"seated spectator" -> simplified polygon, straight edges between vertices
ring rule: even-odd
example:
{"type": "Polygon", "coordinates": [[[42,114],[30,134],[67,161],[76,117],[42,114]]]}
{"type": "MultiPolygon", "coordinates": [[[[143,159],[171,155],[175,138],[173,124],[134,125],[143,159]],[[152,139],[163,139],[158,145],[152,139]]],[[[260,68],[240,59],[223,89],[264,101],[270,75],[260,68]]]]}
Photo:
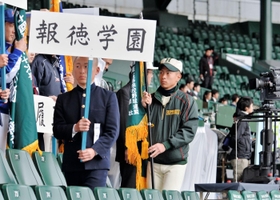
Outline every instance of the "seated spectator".
{"type": "Polygon", "coordinates": [[[209,100],[211,100],[212,95],[211,92],[212,91],[205,91],[204,95],[203,96],[203,108],[208,108],[208,104],[209,100]]]}
{"type": "Polygon", "coordinates": [[[236,107],[237,103],[239,100],[239,95],[235,93],[236,94],[233,94],[231,98],[232,102],[231,102],[230,106],[236,107]]]}
{"type": "Polygon", "coordinates": [[[200,91],[201,88],[199,83],[195,82],[197,83],[194,83],[193,92],[193,97],[196,99],[200,99],[199,95],[200,91]]]}
{"type": "Polygon", "coordinates": [[[188,77],[186,81],[186,85],[187,93],[192,96],[193,96],[193,91],[192,90],[194,86],[194,81],[192,77],[188,77]]]}
{"type": "Polygon", "coordinates": [[[223,97],[219,100],[219,104],[220,103],[224,105],[228,105],[228,99],[224,97],[223,97]]]}
{"type": "Polygon", "coordinates": [[[187,89],[186,84],[181,84],[179,88],[182,92],[186,93],[187,91],[187,89]]]}
{"type": "Polygon", "coordinates": [[[219,91],[215,89],[213,89],[212,92],[212,96],[211,101],[216,102],[218,102],[219,96],[219,91]]]}

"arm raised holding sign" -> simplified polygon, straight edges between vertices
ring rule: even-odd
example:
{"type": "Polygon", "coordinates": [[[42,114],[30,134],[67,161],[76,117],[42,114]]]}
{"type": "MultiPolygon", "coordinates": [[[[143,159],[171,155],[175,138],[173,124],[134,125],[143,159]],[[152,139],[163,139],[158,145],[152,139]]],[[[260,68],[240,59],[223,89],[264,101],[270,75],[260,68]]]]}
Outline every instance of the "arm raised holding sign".
{"type": "Polygon", "coordinates": [[[88,63],[88,58],[84,57],[78,57],[73,59],[74,63],[73,71],[73,75],[77,85],[74,89],[69,92],[59,95],[56,102],[54,117],[54,123],[53,130],[55,138],[64,140],[64,152],[62,169],[64,172],[68,185],[86,185],[93,189],[98,186],[100,187],[105,186],[107,174],[110,166],[110,149],[118,137],[119,131],[119,114],[118,105],[115,93],[101,88],[95,85],[94,81],[97,64],[97,59],[94,59],[91,89],[89,113],[87,120],[84,116],[84,112],[86,108],[85,101],[87,95],[86,90],[87,71],[88,63]],[[81,133],[87,131],[86,144],[86,148],[81,151],[82,135],[81,133]]]}

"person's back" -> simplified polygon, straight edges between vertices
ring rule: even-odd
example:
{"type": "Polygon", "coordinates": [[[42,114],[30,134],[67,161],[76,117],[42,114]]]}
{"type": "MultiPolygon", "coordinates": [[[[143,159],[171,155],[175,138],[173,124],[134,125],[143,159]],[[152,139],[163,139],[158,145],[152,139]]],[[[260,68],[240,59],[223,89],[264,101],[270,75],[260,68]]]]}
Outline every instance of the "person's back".
{"type": "Polygon", "coordinates": [[[31,65],[31,68],[32,72],[36,79],[37,85],[39,89],[39,94],[43,96],[58,96],[61,92],[61,86],[59,70],[58,71],[59,65],[58,60],[55,56],[49,55],[38,54],[34,59],[31,65]]]}

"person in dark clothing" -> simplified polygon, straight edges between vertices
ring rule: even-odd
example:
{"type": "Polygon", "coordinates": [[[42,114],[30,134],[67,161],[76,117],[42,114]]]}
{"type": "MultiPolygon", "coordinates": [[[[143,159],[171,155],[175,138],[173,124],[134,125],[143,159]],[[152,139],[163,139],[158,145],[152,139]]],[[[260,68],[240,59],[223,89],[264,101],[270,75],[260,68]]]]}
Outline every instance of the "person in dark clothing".
{"type": "MultiPolygon", "coordinates": [[[[252,148],[251,139],[251,133],[250,128],[248,122],[243,122],[242,120],[237,123],[237,130],[236,132],[235,128],[236,125],[234,123],[230,133],[231,135],[230,144],[230,148],[231,146],[232,150],[229,156],[230,161],[233,168],[234,177],[234,181],[241,181],[242,174],[244,169],[249,166],[249,160],[251,156],[251,146],[252,148]],[[237,149],[236,148],[236,137],[237,139],[237,149]],[[237,151],[237,155],[236,156],[236,151],[237,151]]],[[[238,120],[238,118],[249,114],[253,112],[253,102],[251,98],[249,97],[241,97],[238,102],[237,104],[236,111],[234,115],[235,120],[238,120]]]]}
{"type": "MultiPolygon", "coordinates": [[[[106,187],[106,179],[110,165],[110,149],[118,137],[119,133],[119,122],[120,118],[117,100],[115,93],[102,88],[95,85],[94,80],[95,76],[94,72],[92,75],[91,82],[92,80],[91,89],[89,111],[88,119],[84,117],[85,108],[86,86],[87,74],[88,58],[78,57],[74,63],[73,74],[78,85],[72,90],[58,96],[56,103],[54,115],[53,131],[54,135],[57,139],[64,140],[64,149],[62,169],[64,173],[68,185],[85,186],[90,187],[93,191],[95,187],[106,187]],[[87,132],[86,147],[85,149],[81,150],[82,138],[82,132],[87,132]]],[[[95,71],[97,66],[97,59],[94,59],[93,72],[95,71]]]]}
{"type": "Polygon", "coordinates": [[[235,107],[236,107],[237,103],[238,102],[240,97],[239,96],[238,94],[233,94],[231,98],[232,102],[231,101],[230,106],[235,107]]]}
{"type": "Polygon", "coordinates": [[[214,76],[214,63],[218,58],[218,54],[214,52],[213,48],[207,48],[206,50],[205,48],[205,53],[201,59],[200,59],[199,63],[200,79],[203,81],[202,86],[203,87],[210,89],[212,89],[212,87],[214,76]]]}
{"type": "MultiPolygon", "coordinates": [[[[121,185],[121,187],[134,188],[136,188],[136,168],[135,166],[128,163],[127,157],[127,153],[125,143],[125,134],[127,125],[127,121],[129,108],[129,103],[131,87],[132,75],[130,71],[129,78],[129,82],[116,93],[118,100],[119,109],[120,113],[120,133],[117,142],[116,161],[120,163],[121,185]]],[[[151,82],[153,75],[153,70],[158,69],[151,64],[153,63],[147,63],[147,84],[149,85],[151,82]]]]}
{"type": "MultiPolygon", "coordinates": [[[[65,86],[65,82],[69,82],[69,83],[73,84],[74,82],[72,74],[63,78],[61,78],[59,62],[58,57],[54,55],[41,54],[37,54],[31,64],[31,68],[34,79],[35,77],[34,83],[37,83],[36,87],[38,88],[39,94],[40,95],[49,97],[56,101],[58,95],[65,92],[63,89],[63,83],[65,86]]],[[[44,151],[45,150],[44,137],[44,133],[38,133],[38,137],[39,145],[40,149],[44,151]]]]}

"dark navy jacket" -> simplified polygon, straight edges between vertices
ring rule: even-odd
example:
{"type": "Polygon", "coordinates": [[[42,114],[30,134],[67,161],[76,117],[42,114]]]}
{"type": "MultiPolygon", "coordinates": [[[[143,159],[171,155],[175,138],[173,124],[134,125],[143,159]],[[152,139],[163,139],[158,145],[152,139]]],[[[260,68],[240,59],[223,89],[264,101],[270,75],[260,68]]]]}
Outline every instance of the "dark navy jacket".
{"type": "Polygon", "coordinates": [[[54,136],[58,139],[63,139],[65,144],[64,149],[62,171],[75,171],[101,169],[110,169],[110,149],[118,137],[119,133],[119,129],[120,119],[117,99],[115,93],[106,90],[97,86],[93,83],[91,87],[91,99],[89,117],[88,119],[91,121],[90,130],[88,131],[86,148],[93,148],[98,154],[91,160],[84,163],[79,161],[77,151],[81,149],[82,134],[79,131],[72,139],[72,133],[73,125],[81,119],[84,113],[85,90],[78,86],[71,91],[58,96],[55,107],[53,128],[54,136]],[[100,123],[100,137],[93,145],[94,135],[94,123],[100,123]]]}

